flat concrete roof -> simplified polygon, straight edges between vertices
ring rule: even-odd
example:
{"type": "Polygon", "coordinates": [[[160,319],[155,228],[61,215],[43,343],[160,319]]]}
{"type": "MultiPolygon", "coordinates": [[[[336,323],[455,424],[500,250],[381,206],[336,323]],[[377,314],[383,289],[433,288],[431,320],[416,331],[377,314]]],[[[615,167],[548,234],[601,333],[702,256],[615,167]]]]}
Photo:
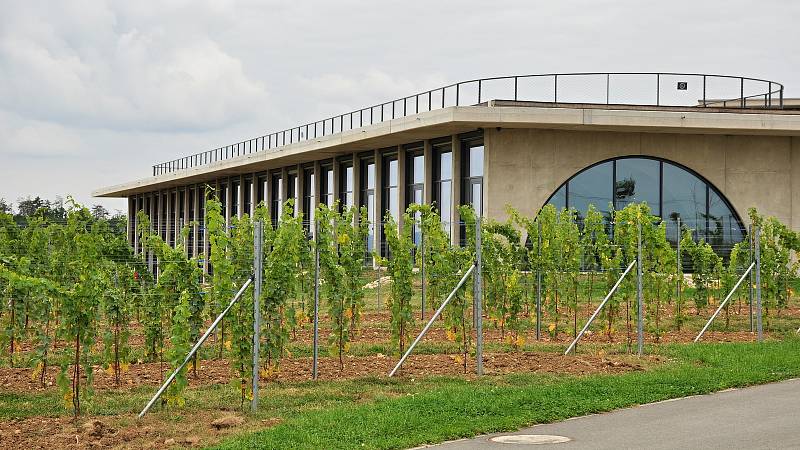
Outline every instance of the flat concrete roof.
{"type": "Polygon", "coordinates": [[[800,136],[800,111],[728,108],[668,107],[620,105],[560,104],[500,100],[492,100],[484,104],[473,106],[456,106],[424,112],[326,136],[299,142],[272,149],[239,156],[201,166],[102,188],[92,192],[95,197],[126,197],[130,195],[209,181],[226,176],[257,172],[302,163],[325,159],[355,152],[388,147],[490,127],[661,133],[800,136]]]}

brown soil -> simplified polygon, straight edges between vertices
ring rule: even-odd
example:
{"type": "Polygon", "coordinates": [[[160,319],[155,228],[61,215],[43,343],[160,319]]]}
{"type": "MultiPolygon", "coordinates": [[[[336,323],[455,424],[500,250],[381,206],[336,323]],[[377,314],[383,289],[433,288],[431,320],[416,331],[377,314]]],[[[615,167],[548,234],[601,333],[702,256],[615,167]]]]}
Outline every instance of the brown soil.
{"type": "Polygon", "coordinates": [[[110,417],[80,417],[76,423],[71,417],[40,417],[0,422],[0,448],[39,449],[134,448],[162,448],[207,446],[219,442],[227,435],[269,427],[280,423],[280,419],[270,419],[262,421],[243,416],[245,423],[229,428],[217,429],[210,424],[215,419],[233,414],[225,411],[192,411],[184,409],[177,416],[166,417],[162,414],[152,414],[139,421],[132,415],[123,415],[110,417]]]}

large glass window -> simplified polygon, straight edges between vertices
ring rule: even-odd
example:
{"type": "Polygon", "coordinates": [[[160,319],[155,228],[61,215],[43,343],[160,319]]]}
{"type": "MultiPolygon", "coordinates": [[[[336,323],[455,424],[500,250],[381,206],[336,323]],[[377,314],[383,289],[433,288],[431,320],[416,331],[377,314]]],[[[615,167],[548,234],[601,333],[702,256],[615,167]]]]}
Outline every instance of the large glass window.
{"type": "Polygon", "coordinates": [[[256,198],[256,205],[261,204],[262,202],[266,205],[268,204],[267,193],[268,189],[267,188],[268,179],[266,175],[259,175],[256,187],[257,187],[256,198]]]}
{"type": "Polygon", "coordinates": [[[316,196],[314,191],[315,181],[315,174],[313,168],[304,168],[303,211],[303,222],[307,232],[311,231],[314,220],[316,196]]]}
{"type": "Polygon", "coordinates": [[[240,202],[241,187],[239,179],[234,179],[231,184],[231,203],[230,218],[239,217],[241,216],[240,205],[239,200],[240,202]]]}
{"type": "Polygon", "coordinates": [[[322,166],[320,176],[320,202],[332,207],[334,201],[334,183],[333,168],[329,166],[322,166]]]}
{"type": "MultiPolygon", "coordinates": [[[[354,170],[352,162],[342,162],[340,169],[340,203],[342,208],[349,208],[354,206],[354,170]]],[[[362,177],[362,186],[365,181],[362,177]]]]}
{"type": "Polygon", "coordinates": [[[382,256],[387,256],[387,249],[384,226],[384,218],[387,212],[398,222],[400,214],[399,195],[399,179],[397,154],[394,154],[383,157],[383,188],[382,196],[383,210],[380,216],[382,243],[380,251],[382,256]]]}
{"type": "MultiPolygon", "coordinates": [[[[423,195],[424,189],[425,170],[424,157],[421,149],[407,152],[406,173],[407,188],[406,195],[406,200],[405,210],[412,204],[423,204],[425,200],[423,195]]],[[[412,236],[416,244],[420,244],[421,234],[421,230],[419,226],[419,212],[414,217],[415,222],[412,236]]]]}
{"type": "Polygon", "coordinates": [[[276,227],[282,214],[282,199],[281,195],[282,183],[282,177],[280,173],[273,173],[271,180],[271,200],[270,211],[273,227],[276,227]]]}
{"type": "Polygon", "coordinates": [[[361,206],[367,207],[367,219],[370,223],[368,228],[367,245],[367,252],[370,253],[374,251],[375,237],[375,225],[380,219],[376,217],[375,202],[376,189],[375,182],[375,162],[370,159],[366,159],[361,162],[361,206]]]}
{"type": "Polygon", "coordinates": [[[297,172],[292,171],[287,174],[287,200],[292,198],[293,202],[293,216],[298,211],[300,207],[297,196],[298,192],[298,176],[297,172]]]}
{"type": "MultiPolygon", "coordinates": [[[[483,178],[484,156],[484,147],[482,141],[478,140],[469,140],[462,143],[462,185],[461,190],[462,204],[467,205],[471,205],[480,218],[483,214],[483,178]]],[[[466,242],[466,230],[463,220],[460,227],[460,239],[463,246],[466,242]]]]}
{"type": "Polygon", "coordinates": [[[247,177],[249,178],[245,178],[243,186],[243,206],[242,215],[246,214],[251,216],[252,212],[252,204],[253,182],[252,178],[247,177]]]}
{"type": "Polygon", "coordinates": [[[613,202],[614,209],[621,209],[630,203],[647,201],[654,215],[665,218],[667,239],[674,243],[679,239],[678,222],[683,230],[692,229],[696,239],[703,239],[708,242],[723,256],[727,255],[734,244],[744,239],[744,229],[741,220],[721,194],[705,180],[690,170],[668,161],[644,157],[625,157],[599,163],[580,172],[563,184],[547,202],[559,208],[566,207],[576,209],[578,216],[582,218],[590,203],[602,211],[607,211],[609,202],[613,202]]]}
{"type": "Polygon", "coordinates": [[[452,214],[452,157],[451,144],[448,142],[442,145],[434,146],[433,189],[433,199],[435,206],[439,212],[444,228],[448,235],[452,235],[451,212],[452,214]]]}

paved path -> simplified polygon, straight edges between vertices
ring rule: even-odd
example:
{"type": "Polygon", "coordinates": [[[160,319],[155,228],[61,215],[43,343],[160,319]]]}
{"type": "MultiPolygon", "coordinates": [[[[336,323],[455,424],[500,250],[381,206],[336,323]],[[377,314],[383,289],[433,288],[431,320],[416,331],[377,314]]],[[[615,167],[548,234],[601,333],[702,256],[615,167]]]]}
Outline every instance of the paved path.
{"type": "Polygon", "coordinates": [[[571,437],[571,442],[545,445],[524,445],[493,442],[489,439],[498,435],[486,435],[474,439],[455,441],[431,447],[437,449],[500,449],[511,450],[517,448],[574,450],[581,449],[765,449],[800,448],[800,378],[778,383],[654,403],[607,413],[575,418],[558,423],[539,425],[503,435],[540,434],[571,437]]]}

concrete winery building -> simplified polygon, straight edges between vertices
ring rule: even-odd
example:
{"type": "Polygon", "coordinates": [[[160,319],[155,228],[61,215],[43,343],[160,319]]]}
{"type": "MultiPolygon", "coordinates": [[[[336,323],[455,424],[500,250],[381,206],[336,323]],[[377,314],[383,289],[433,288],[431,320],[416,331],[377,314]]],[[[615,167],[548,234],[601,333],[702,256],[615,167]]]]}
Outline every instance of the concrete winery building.
{"type": "Polygon", "coordinates": [[[94,196],[128,198],[129,240],[140,251],[135,232],[135,212],[142,210],[149,214],[152,224],[168,242],[174,243],[182,224],[194,223],[188,241],[189,254],[207,260],[208,245],[203,224],[206,187],[215,188],[227,218],[252,212],[259,202],[267,204],[275,221],[285,200],[295,198],[296,211],[309,220],[318,203],[367,206],[371,226],[369,248],[385,252],[381,219],[388,212],[398,217],[411,202],[435,204],[455,243],[462,237],[456,205],[471,204],[484,216],[504,220],[508,205],[532,216],[546,203],[577,209],[579,218],[590,203],[603,210],[624,208],[626,203],[647,201],[655,214],[667,219],[668,236],[677,236],[677,220],[703,237],[725,247],[743,239],[748,222],[747,211],[751,206],[800,230],[800,101],[784,98],[784,86],[776,81],[724,75],[666,73],[575,73],[497,77],[457,83],[158,164],[146,178],[99,189],[94,196]]]}

